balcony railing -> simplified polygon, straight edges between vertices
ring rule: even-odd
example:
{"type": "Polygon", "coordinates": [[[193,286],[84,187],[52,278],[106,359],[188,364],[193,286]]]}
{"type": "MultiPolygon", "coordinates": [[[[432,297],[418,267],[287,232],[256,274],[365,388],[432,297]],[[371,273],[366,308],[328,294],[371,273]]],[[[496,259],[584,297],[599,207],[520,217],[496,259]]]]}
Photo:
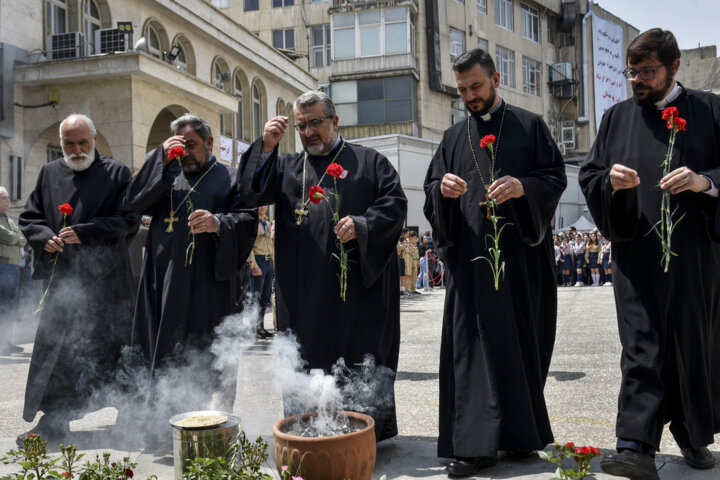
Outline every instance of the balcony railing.
{"type": "Polygon", "coordinates": [[[349,59],[333,60],[332,65],[332,74],[337,75],[350,74],[364,72],[368,72],[385,71],[403,69],[417,69],[417,63],[414,55],[410,53],[387,55],[380,56],[353,58],[349,59]]]}

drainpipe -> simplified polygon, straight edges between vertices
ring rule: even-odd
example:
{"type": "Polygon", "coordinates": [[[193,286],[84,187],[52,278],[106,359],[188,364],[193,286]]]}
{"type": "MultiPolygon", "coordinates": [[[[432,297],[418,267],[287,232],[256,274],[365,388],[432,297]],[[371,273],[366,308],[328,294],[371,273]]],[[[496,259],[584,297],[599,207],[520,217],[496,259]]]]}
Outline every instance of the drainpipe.
{"type": "Polygon", "coordinates": [[[588,113],[589,107],[588,69],[588,58],[589,56],[587,52],[588,45],[587,36],[587,22],[593,14],[593,1],[588,1],[588,12],[583,16],[582,25],[582,54],[583,58],[582,65],[583,70],[582,74],[583,78],[583,116],[577,118],[577,123],[589,123],[589,117],[588,113]]]}

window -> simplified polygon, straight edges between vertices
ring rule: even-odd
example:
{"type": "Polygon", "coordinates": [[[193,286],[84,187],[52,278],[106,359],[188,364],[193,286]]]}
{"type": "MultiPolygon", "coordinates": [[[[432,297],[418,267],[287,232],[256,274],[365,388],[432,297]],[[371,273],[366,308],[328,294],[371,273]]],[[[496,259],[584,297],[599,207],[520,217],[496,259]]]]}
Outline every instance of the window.
{"type": "Polygon", "coordinates": [[[257,85],[253,85],[252,93],[253,107],[253,138],[257,138],[261,136],[263,131],[262,124],[262,111],[261,96],[257,85]]]}
{"type": "Polygon", "coordinates": [[[283,29],[279,30],[272,30],[273,40],[273,46],[278,49],[293,50],[295,49],[294,29],[283,29]]]}
{"type": "Polygon", "coordinates": [[[95,32],[100,29],[102,25],[100,15],[99,8],[94,0],[89,0],[85,2],[84,11],[84,19],[83,24],[86,41],[91,45],[93,54],[95,51],[94,41],[95,37],[95,32]]]}
{"type": "Polygon", "coordinates": [[[512,31],[514,30],[513,19],[513,9],[512,0],[495,0],[495,24],[502,27],[512,31]]]}
{"type": "Polygon", "coordinates": [[[555,17],[548,16],[547,19],[547,39],[548,43],[554,45],[555,43],[555,31],[556,23],[557,21],[555,17]]]}
{"type": "Polygon", "coordinates": [[[294,5],[294,0],[272,0],[272,7],[274,8],[279,7],[290,6],[294,5]]]}
{"type": "Polygon", "coordinates": [[[478,41],[477,48],[479,48],[487,52],[489,51],[489,47],[488,40],[479,38],[478,41]]]}
{"type": "Polygon", "coordinates": [[[415,120],[415,83],[414,78],[408,75],[391,77],[367,79],[354,81],[336,82],[332,83],[332,96],[341,125],[363,125],[408,122],[415,120]]]}
{"type": "Polygon", "coordinates": [[[160,41],[160,36],[157,31],[152,25],[148,24],[145,31],[144,35],[146,39],[149,54],[155,58],[162,59],[162,49],[160,41]]]}
{"type": "Polygon", "coordinates": [[[571,30],[570,32],[559,32],[559,47],[572,46],[574,45],[574,38],[571,30]]]}
{"type": "Polygon", "coordinates": [[[467,114],[466,115],[465,107],[464,103],[460,97],[451,99],[451,124],[454,124],[466,118],[467,114]]]}
{"type": "Polygon", "coordinates": [[[537,9],[521,4],[521,20],[522,36],[537,43],[540,41],[540,29],[539,14],[537,9]]]}
{"type": "Polygon", "coordinates": [[[530,95],[539,96],[541,95],[541,63],[526,57],[523,57],[523,92],[530,95]]]}
{"type": "Polygon", "coordinates": [[[239,74],[236,73],[234,77],[233,86],[233,94],[236,98],[238,103],[236,117],[235,125],[236,129],[235,135],[237,139],[243,139],[243,95],[242,80],[239,74]]]}
{"type": "Polygon", "coordinates": [[[311,68],[315,68],[330,66],[331,56],[330,24],[314,26],[310,29],[311,68]]]}
{"type": "Polygon", "coordinates": [[[48,163],[64,156],[61,147],[59,147],[48,145],[46,151],[46,163],[48,163]]]}
{"type": "Polygon", "coordinates": [[[67,20],[67,11],[66,0],[46,0],[46,35],[65,33],[68,31],[67,20]]]}
{"type": "Polygon", "coordinates": [[[213,63],[211,71],[212,73],[212,83],[215,87],[230,93],[230,78],[231,80],[228,64],[221,58],[216,58],[213,63]]]}
{"type": "Polygon", "coordinates": [[[450,54],[452,58],[456,58],[460,56],[465,50],[465,36],[464,32],[450,28],[449,38],[450,46],[450,54]]]}
{"type": "Polygon", "coordinates": [[[476,0],[478,13],[487,14],[487,0],[476,0]]]}
{"type": "Polygon", "coordinates": [[[332,16],[334,52],[333,58],[337,60],[361,57],[396,54],[412,52],[412,24],[406,7],[361,11],[354,13],[338,14],[332,16]]]}
{"type": "Polygon", "coordinates": [[[464,0],[455,0],[457,3],[464,4],[464,0]]]}
{"type": "Polygon", "coordinates": [[[224,8],[229,8],[230,4],[229,0],[211,0],[211,4],[217,8],[223,9],[224,8]]]}
{"type": "Polygon", "coordinates": [[[254,11],[259,10],[259,0],[244,0],[244,11],[254,11]]]}
{"type": "Polygon", "coordinates": [[[180,43],[176,43],[176,45],[179,49],[177,55],[174,60],[173,63],[178,69],[184,72],[188,72],[187,58],[184,47],[180,43]]]}
{"type": "Polygon", "coordinates": [[[496,65],[497,71],[501,73],[500,84],[511,88],[515,88],[515,55],[514,51],[506,49],[500,46],[496,46],[496,65]]]}

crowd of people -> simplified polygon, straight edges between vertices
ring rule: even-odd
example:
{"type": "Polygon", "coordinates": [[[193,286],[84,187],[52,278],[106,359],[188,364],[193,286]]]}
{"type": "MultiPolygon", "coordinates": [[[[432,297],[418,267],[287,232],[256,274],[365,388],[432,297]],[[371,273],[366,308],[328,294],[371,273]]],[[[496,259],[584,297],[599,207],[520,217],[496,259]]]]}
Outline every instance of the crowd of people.
{"type": "Polygon", "coordinates": [[[578,232],[574,227],[570,227],[567,233],[559,232],[553,236],[555,255],[555,263],[557,267],[557,283],[559,287],[604,286],[612,286],[612,255],[611,242],[604,237],[597,228],[588,233],[578,232]]]}
{"type": "MultiPolygon", "coordinates": [[[[334,103],[325,93],[310,91],[294,102],[295,124],[304,152],[281,155],[277,149],[291,122],[281,115],[266,122],[262,135],[244,153],[238,170],[219,163],[212,154],[213,138],[208,122],[189,113],[171,122],[171,136],[148,155],[136,176],[122,163],[95,151],[96,129],[88,116],[73,114],[59,125],[64,157],[44,165],[17,224],[7,217],[8,193],[0,188],[0,282],[18,278],[22,247],[27,243],[34,249],[34,278],[45,280],[38,327],[27,382],[23,417],[29,422],[44,412],[36,429],[51,435],[65,432],[90,391],[111,380],[123,347],[129,344],[151,373],[186,362],[189,352],[206,353],[207,373],[199,390],[222,397],[219,408],[232,409],[238,372],[221,382],[210,357],[213,329],[243,306],[240,293],[249,276],[259,308],[251,325],[259,339],[270,335],[262,325],[274,278],[276,328],[296,334],[306,368],[330,371],[340,357],[351,367],[364,364],[369,354],[388,375],[367,398],[378,442],[398,434],[393,390],[400,348],[400,297],[441,285],[446,287],[439,362],[438,457],[446,458],[449,476],[470,476],[497,463],[499,451],[525,457],[555,441],[543,393],[555,343],[558,286],[614,285],[622,354],[622,379],[617,418],[617,453],[606,454],[600,464],[606,473],[638,480],[658,478],[654,460],[666,422],[691,468],[710,469],[716,464],[707,447],[719,429],[720,313],[715,301],[720,293],[720,222],[718,149],[720,100],[714,95],[685,89],[674,79],[681,55],[672,33],[655,28],[638,36],[628,45],[626,78],[632,81],[634,97],[606,111],[596,141],[580,171],[579,182],[599,231],[551,233],[551,222],[567,183],[564,161],[542,117],[507,103],[499,94],[500,77],[491,54],[477,48],[463,53],[453,63],[456,86],[471,115],[446,130],[426,173],[424,213],[433,231],[422,234],[406,229],[407,202],[397,170],[380,152],[342,139],[334,103]],[[688,117],[684,143],[691,153],[668,174],[655,166],[666,155],[668,132],[679,111],[688,117]],[[665,236],[648,234],[659,221],[661,198],[670,197],[683,222],[675,222],[673,250],[665,236]],[[140,227],[141,214],[147,216],[142,269],[134,272],[128,255],[129,243],[140,227]],[[275,231],[265,215],[266,205],[274,205],[275,231]],[[661,268],[661,253],[673,262],[661,268]]],[[[287,395],[283,402],[286,416],[303,412],[287,395]]]]}

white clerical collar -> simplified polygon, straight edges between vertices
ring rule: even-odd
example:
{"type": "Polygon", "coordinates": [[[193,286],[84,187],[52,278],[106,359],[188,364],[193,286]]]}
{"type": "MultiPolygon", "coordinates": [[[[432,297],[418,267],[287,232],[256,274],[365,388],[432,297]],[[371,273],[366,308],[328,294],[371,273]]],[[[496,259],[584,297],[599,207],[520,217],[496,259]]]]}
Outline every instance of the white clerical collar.
{"type": "Polygon", "coordinates": [[[500,110],[504,102],[501,96],[500,100],[496,106],[486,113],[480,116],[480,119],[484,121],[485,122],[490,121],[492,115],[500,110]]]}
{"type": "Polygon", "coordinates": [[[673,88],[670,92],[665,98],[659,101],[655,104],[658,110],[662,110],[670,103],[676,100],[679,96],[682,90],[682,88],[676,81],[673,88]]]}

